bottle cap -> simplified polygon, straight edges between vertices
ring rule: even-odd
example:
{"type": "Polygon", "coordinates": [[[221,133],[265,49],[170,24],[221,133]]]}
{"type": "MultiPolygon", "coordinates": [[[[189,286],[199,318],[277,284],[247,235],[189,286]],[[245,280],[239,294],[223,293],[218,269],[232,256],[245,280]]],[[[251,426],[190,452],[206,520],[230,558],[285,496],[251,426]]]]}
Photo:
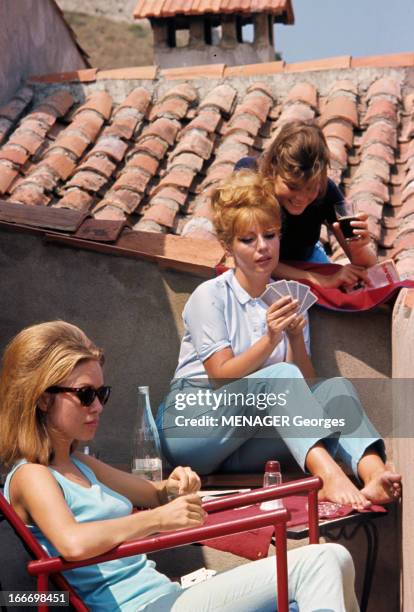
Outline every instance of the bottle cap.
{"type": "Polygon", "coordinates": [[[275,460],[270,460],[266,462],[265,467],[265,472],[280,472],[280,465],[279,461],[275,460]]]}

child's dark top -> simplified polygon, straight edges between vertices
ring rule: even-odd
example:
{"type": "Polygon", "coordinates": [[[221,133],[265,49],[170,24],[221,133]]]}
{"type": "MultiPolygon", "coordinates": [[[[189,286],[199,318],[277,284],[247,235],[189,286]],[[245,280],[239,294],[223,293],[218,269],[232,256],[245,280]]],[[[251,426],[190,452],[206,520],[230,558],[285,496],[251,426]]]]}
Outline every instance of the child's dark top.
{"type": "MultiPolygon", "coordinates": [[[[310,257],[314,248],[320,237],[321,228],[322,224],[331,224],[337,220],[334,204],[344,202],[344,196],[334,182],[329,178],[325,195],[318,198],[308,205],[304,212],[299,215],[292,215],[281,206],[282,224],[280,250],[280,260],[284,261],[291,260],[303,261],[310,257]]],[[[244,157],[237,162],[235,166],[235,170],[245,168],[256,170],[258,159],[253,157],[244,157]]]]}

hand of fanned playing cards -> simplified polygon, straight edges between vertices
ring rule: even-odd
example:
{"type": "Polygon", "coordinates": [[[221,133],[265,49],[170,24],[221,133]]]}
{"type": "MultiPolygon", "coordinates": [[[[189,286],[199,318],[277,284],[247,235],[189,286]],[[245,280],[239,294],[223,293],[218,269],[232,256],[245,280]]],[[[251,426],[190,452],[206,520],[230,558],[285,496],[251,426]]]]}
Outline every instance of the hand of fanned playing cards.
{"type": "Polygon", "coordinates": [[[317,301],[317,297],[311,292],[308,286],[294,281],[279,280],[266,285],[266,289],[260,297],[269,307],[275,302],[283,297],[291,296],[294,299],[298,300],[298,315],[302,315],[317,301]]]}

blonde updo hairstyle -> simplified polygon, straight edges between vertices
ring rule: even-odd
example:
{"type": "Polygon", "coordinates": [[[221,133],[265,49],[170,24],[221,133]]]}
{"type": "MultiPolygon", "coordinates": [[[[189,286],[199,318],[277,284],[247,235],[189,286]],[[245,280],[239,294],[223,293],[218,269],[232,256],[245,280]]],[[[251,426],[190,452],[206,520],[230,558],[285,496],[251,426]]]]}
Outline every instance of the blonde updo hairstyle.
{"type": "Polygon", "coordinates": [[[213,222],[218,238],[226,248],[230,248],[234,239],[247,231],[256,224],[260,227],[271,227],[279,232],[281,225],[279,205],[274,192],[273,182],[254,171],[242,169],[233,173],[216,188],[212,196],[213,222]]]}
{"type": "Polygon", "coordinates": [[[45,421],[44,413],[38,406],[39,399],[48,388],[60,384],[82,361],[93,360],[102,365],[104,360],[103,352],[76,326],[62,321],[54,321],[35,325],[25,328],[11,340],[4,352],[0,380],[0,460],[7,466],[13,465],[18,460],[23,458],[30,462],[47,465],[53,456],[53,450],[45,421]]]}

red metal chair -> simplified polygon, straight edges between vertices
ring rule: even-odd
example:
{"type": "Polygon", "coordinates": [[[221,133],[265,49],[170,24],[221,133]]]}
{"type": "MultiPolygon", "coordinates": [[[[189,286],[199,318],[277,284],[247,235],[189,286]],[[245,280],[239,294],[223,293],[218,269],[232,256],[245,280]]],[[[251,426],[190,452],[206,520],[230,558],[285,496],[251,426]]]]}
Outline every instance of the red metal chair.
{"type": "MultiPolygon", "coordinates": [[[[76,568],[143,553],[153,552],[199,542],[218,537],[271,525],[275,526],[276,558],[278,605],[278,612],[288,612],[289,608],[287,585],[287,553],[286,524],[290,517],[289,512],[285,509],[281,509],[263,512],[258,508],[254,516],[236,519],[223,518],[221,522],[211,525],[161,534],[124,543],[104,554],[85,560],[70,563],[59,557],[49,557],[0,492],[0,511],[30,552],[33,559],[27,565],[28,573],[37,578],[37,592],[48,591],[49,575],[56,588],[69,592],[69,598],[72,609],[81,612],[87,612],[88,609],[60,572],[76,568]]],[[[317,491],[322,487],[322,481],[317,476],[296,481],[247,493],[229,496],[205,503],[203,508],[210,513],[253,504],[259,504],[266,500],[307,493],[308,497],[309,519],[309,543],[318,543],[317,491]]],[[[47,612],[48,606],[41,603],[38,607],[38,612],[47,612]]]]}

